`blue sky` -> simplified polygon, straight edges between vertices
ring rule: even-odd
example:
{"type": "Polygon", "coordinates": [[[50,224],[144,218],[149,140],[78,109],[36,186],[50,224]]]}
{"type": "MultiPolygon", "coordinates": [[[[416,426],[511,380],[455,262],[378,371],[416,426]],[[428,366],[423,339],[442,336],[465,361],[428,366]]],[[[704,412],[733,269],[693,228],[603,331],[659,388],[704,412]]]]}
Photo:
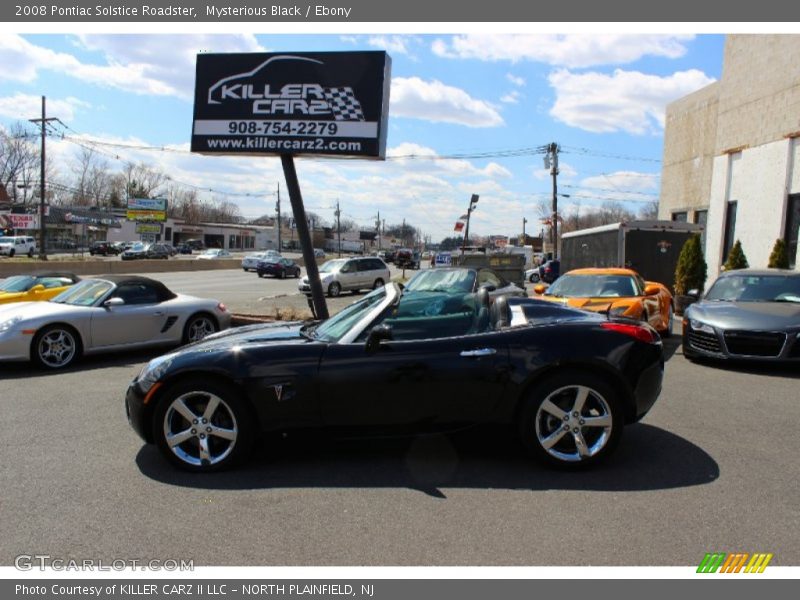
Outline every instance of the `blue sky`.
{"type": "Polygon", "coordinates": [[[377,35],[131,34],[30,35],[0,34],[0,126],[40,115],[40,95],[47,95],[49,116],[59,117],[69,128],[65,139],[50,139],[47,153],[55,168],[54,179],[68,185],[78,141],[96,148],[115,170],[126,161],[145,162],[166,171],[174,181],[209,190],[201,193],[235,201],[244,216],[253,217],[273,211],[276,183],[285,188],[278,158],[207,157],[189,154],[195,57],[197,52],[387,50],[393,59],[387,162],[300,158],[296,163],[307,208],[331,221],[337,198],[344,214],[366,228],[373,223],[378,210],[389,225],[406,219],[435,241],[452,234],[454,221],[465,212],[471,193],[482,196],[470,228],[479,235],[520,233],[523,216],[529,220],[528,233],[538,230],[538,203],[548,196],[551,184],[540,155],[499,156],[504,151],[538,147],[554,141],[562,145],[560,191],[572,197],[560,199],[563,213],[591,210],[609,199],[624,201],[633,211],[658,197],[665,104],[709,84],[720,76],[724,39],[722,35],[540,35],[471,34],[377,35]],[[437,156],[486,154],[487,158],[463,160],[431,160],[437,156]]]}

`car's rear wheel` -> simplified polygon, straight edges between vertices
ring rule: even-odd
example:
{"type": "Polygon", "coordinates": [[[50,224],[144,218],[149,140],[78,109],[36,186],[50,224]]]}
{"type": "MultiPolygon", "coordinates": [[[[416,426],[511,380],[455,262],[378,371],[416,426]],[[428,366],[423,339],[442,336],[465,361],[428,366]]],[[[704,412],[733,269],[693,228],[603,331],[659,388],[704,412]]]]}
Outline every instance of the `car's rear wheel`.
{"type": "Polygon", "coordinates": [[[33,258],[34,254],[34,252],[33,248],[30,248],[27,254],[29,258],[33,258]]]}
{"type": "Polygon", "coordinates": [[[539,275],[536,273],[534,273],[530,275],[529,280],[532,283],[538,283],[540,279],[539,275]]]}
{"type": "Polygon", "coordinates": [[[286,272],[285,270],[281,270],[279,274],[279,278],[281,279],[285,279],[286,277],[286,272]]]}
{"type": "Polygon", "coordinates": [[[384,280],[380,278],[379,278],[377,279],[376,279],[373,285],[373,289],[377,289],[384,286],[385,284],[384,280]]]}
{"type": "Polygon", "coordinates": [[[264,277],[264,273],[262,272],[257,272],[257,274],[259,278],[263,278],[264,277]]]}
{"type": "Polygon", "coordinates": [[[51,369],[60,369],[65,368],[71,364],[81,355],[81,344],[80,339],[76,331],[67,325],[51,325],[40,330],[33,339],[31,357],[36,364],[51,369]]]}
{"type": "Polygon", "coordinates": [[[329,296],[334,297],[338,297],[341,293],[341,285],[337,282],[332,282],[328,288],[328,292],[329,296]]]}
{"type": "Polygon", "coordinates": [[[519,423],[521,439],[536,460],[561,469],[576,469],[599,463],[609,456],[620,441],[624,420],[620,399],[612,386],[594,374],[578,370],[568,369],[549,377],[530,391],[523,407],[519,423]]]}
{"type": "Polygon", "coordinates": [[[154,415],[153,436],[160,451],[172,464],[183,469],[198,472],[216,471],[230,467],[247,457],[252,446],[254,421],[245,402],[231,385],[216,380],[201,377],[177,383],[162,392],[154,415]]]}
{"type": "Polygon", "coordinates": [[[184,329],[183,340],[183,344],[199,341],[216,332],[218,328],[216,321],[210,315],[204,314],[199,314],[191,317],[188,321],[184,329]]]}

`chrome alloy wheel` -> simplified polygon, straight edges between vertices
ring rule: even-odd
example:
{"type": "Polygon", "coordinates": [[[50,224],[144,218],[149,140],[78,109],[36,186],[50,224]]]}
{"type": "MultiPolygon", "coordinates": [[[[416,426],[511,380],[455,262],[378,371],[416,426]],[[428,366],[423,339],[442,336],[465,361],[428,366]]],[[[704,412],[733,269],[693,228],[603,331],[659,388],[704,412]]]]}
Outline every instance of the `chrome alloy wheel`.
{"type": "Polygon", "coordinates": [[[561,461],[578,462],[591,458],[601,452],[609,440],[611,435],[613,422],[611,410],[607,401],[600,393],[590,387],[579,385],[570,385],[558,389],[549,394],[539,407],[535,419],[535,429],[539,445],[551,456],[561,461]]]}
{"type": "Polygon", "coordinates": [[[191,321],[188,327],[187,334],[187,342],[194,342],[199,341],[216,332],[216,327],[209,317],[197,317],[191,321]]]}
{"type": "Polygon", "coordinates": [[[239,431],[237,422],[233,412],[226,402],[214,394],[203,391],[193,391],[182,394],[171,402],[165,413],[163,425],[163,435],[168,447],[176,457],[186,464],[194,466],[209,466],[217,464],[229,456],[235,447],[239,431]]]}
{"type": "Polygon", "coordinates": [[[57,328],[49,331],[40,338],[37,345],[37,351],[40,361],[46,366],[53,368],[58,368],[66,366],[75,358],[77,351],[77,345],[74,334],[68,330],[57,328]]]}

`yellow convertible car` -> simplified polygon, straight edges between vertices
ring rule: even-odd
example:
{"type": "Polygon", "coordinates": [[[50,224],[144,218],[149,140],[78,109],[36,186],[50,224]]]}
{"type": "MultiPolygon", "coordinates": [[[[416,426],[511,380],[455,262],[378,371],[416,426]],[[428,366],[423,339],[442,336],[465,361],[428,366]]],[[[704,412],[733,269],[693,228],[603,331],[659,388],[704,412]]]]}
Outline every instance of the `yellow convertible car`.
{"type": "Polygon", "coordinates": [[[647,322],[665,338],[671,335],[674,319],[672,294],[665,285],[654,282],[646,281],[634,270],[621,268],[586,268],[572,270],[564,274],[548,287],[541,284],[534,287],[535,297],[594,312],[607,312],[612,316],[626,317],[647,322]]]}
{"type": "Polygon", "coordinates": [[[80,280],[75,274],[63,272],[48,272],[39,274],[11,276],[0,281],[0,305],[14,302],[43,301],[49,300],[80,280]]]}

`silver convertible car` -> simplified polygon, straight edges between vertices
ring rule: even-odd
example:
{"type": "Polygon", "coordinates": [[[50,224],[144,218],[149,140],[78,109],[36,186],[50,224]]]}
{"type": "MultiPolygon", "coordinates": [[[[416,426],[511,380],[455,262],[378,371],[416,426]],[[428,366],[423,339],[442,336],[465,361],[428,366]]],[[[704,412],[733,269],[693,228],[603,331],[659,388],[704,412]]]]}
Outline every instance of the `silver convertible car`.
{"type": "Polygon", "coordinates": [[[201,340],[208,335],[230,326],[231,316],[224,304],[214,300],[173,293],[162,282],[139,276],[104,276],[81,281],[47,302],[27,302],[0,306],[0,361],[30,360],[50,369],[64,368],[84,354],[158,346],[169,346],[201,340]]]}

